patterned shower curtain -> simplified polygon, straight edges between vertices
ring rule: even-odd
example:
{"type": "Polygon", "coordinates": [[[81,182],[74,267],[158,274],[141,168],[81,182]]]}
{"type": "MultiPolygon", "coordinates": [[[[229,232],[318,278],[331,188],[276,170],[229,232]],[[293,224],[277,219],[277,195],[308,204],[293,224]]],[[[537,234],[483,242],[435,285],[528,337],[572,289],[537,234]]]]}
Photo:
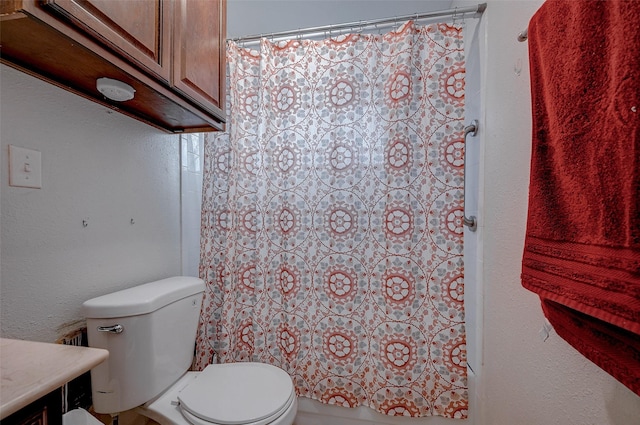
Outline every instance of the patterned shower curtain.
{"type": "Polygon", "coordinates": [[[302,40],[274,43],[263,40],[259,51],[228,45],[230,133],[206,135],[200,274],[207,284],[198,335],[196,366],[199,370],[211,362],[215,351],[222,362],[255,361],[278,365],[292,376],[298,395],[345,407],[364,405],[388,415],[467,417],[466,354],[463,299],[463,135],[465,68],[461,26],[444,24],[419,26],[410,21],[396,31],[383,35],[351,34],[321,41],[302,40]]]}

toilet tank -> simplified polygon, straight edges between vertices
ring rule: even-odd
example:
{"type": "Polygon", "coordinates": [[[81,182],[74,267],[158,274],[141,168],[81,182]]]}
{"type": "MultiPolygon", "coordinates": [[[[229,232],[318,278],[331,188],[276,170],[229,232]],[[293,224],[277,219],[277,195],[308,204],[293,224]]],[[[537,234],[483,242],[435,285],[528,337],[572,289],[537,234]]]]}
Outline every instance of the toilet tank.
{"type": "Polygon", "coordinates": [[[143,404],[158,395],[172,384],[190,368],[193,358],[197,328],[205,283],[201,279],[190,277],[172,277],[101,296],[87,301],[82,306],[84,315],[87,319],[87,327],[89,346],[108,349],[110,358],[91,371],[93,401],[95,412],[107,414],[122,412],[143,404]]]}

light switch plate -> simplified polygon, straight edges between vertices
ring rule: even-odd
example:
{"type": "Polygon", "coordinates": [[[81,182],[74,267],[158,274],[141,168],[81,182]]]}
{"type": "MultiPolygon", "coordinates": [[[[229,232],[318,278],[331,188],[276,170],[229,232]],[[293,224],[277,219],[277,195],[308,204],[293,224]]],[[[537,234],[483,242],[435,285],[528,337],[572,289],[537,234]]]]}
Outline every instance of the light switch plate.
{"type": "Polygon", "coordinates": [[[41,152],[16,146],[9,145],[9,185],[15,187],[38,188],[42,188],[41,152]]]}

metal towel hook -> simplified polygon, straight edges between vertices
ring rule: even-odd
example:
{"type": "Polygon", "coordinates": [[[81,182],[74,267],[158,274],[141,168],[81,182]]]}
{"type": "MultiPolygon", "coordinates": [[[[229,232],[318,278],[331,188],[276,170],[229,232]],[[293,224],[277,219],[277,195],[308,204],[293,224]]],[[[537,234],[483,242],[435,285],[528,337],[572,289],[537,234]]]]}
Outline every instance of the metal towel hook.
{"type": "Polygon", "coordinates": [[[477,229],[477,218],[474,216],[466,217],[466,191],[467,169],[466,151],[467,153],[466,141],[467,135],[476,136],[479,126],[478,120],[473,120],[470,125],[467,125],[464,129],[465,152],[464,165],[464,173],[463,194],[464,204],[463,208],[464,212],[463,223],[467,226],[470,231],[475,232],[477,229]]]}

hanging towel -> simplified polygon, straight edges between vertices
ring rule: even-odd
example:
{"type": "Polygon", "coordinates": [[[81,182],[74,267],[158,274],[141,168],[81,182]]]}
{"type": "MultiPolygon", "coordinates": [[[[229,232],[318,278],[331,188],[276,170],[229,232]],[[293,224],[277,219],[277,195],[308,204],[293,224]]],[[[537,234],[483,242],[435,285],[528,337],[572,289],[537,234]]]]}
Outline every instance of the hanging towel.
{"type": "Polygon", "coordinates": [[[523,259],[522,285],[540,296],[544,313],[559,335],[584,355],[640,396],[640,52],[640,2],[621,0],[595,1],[547,0],[532,18],[528,29],[532,95],[533,131],[528,220],[523,259]]]}

